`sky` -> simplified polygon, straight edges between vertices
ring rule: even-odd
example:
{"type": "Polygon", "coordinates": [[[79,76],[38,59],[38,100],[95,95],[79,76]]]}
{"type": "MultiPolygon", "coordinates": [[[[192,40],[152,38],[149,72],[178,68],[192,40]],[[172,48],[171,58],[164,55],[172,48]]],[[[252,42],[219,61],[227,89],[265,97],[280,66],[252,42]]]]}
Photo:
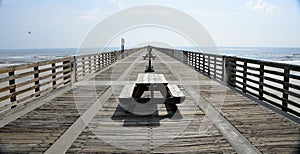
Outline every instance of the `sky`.
{"type": "MultiPolygon", "coordinates": [[[[92,29],[105,19],[118,12],[132,7],[146,5],[157,5],[170,7],[181,11],[197,20],[207,31],[218,47],[300,47],[300,2],[297,0],[0,0],[0,49],[44,48],[79,48],[84,40],[92,29]]],[[[157,27],[140,27],[124,32],[112,39],[109,46],[119,46],[120,42],[120,38],[126,38],[126,47],[132,47],[145,42],[159,42],[166,43],[172,46],[189,46],[192,44],[182,36],[172,31],[157,27]]],[[[119,22],[126,22],[122,18],[119,22]]]]}

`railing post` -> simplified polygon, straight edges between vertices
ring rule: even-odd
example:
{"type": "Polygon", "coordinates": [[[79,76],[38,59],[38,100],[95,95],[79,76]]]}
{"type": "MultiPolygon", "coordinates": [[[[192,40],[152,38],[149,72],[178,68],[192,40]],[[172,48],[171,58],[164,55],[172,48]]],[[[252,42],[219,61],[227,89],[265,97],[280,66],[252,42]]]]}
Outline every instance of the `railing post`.
{"type": "Polygon", "coordinates": [[[92,64],[91,57],[91,56],[88,57],[89,61],[88,59],[89,63],[89,73],[91,73],[92,72],[91,67],[91,62],[92,64]]]}
{"type": "Polygon", "coordinates": [[[92,56],[94,57],[94,67],[96,73],[97,70],[97,59],[96,55],[92,56]]]}
{"type": "Polygon", "coordinates": [[[199,63],[199,53],[195,53],[195,68],[198,72],[200,70],[199,63]]]}
{"type": "MultiPolygon", "coordinates": [[[[110,53],[108,53],[106,54],[107,58],[107,66],[111,65],[110,64],[110,53]]],[[[126,55],[126,54],[125,53],[125,55],[126,55]]]]}
{"type": "Polygon", "coordinates": [[[109,65],[112,64],[112,58],[111,54],[112,56],[111,51],[109,54],[108,52],[109,61],[109,65]]]}
{"type": "Polygon", "coordinates": [[[184,51],[183,52],[183,62],[186,64],[188,64],[188,52],[184,51]]]}
{"type": "Polygon", "coordinates": [[[113,59],[112,52],[109,53],[110,60],[110,64],[114,63],[113,62],[113,59]]]}
{"type": "Polygon", "coordinates": [[[236,85],[235,80],[236,66],[236,62],[234,58],[232,57],[227,57],[226,60],[225,69],[226,67],[226,76],[225,80],[227,80],[227,84],[234,87],[236,86],[235,83],[236,85]]]}
{"type": "Polygon", "coordinates": [[[121,52],[122,60],[125,56],[124,53],[125,55],[124,51],[125,47],[124,48],[125,43],[125,39],[123,37],[121,40],[121,52]]]}
{"type": "Polygon", "coordinates": [[[56,89],[55,84],[56,86],[56,79],[55,81],[56,78],[56,74],[55,76],[56,70],[55,66],[56,68],[56,63],[52,63],[52,81],[53,79],[52,84],[52,89],[56,89]]]}
{"type": "Polygon", "coordinates": [[[246,92],[246,88],[247,80],[247,63],[244,59],[243,72],[243,92],[247,93],[246,92]]]}
{"type": "Polygon", "coordinates": [[[72,82],[77,82],[77,69],[76,56],[73,56],[71,62],[72,77],[72,82]]]}
{"type": "Polygon", "coordinates": [[[193,51],[192,60],[192,65],[194,68],[195,70],[196,68],[196,55],[193,51]]]}
{"type": "MultiPolygon", "coordinates": [[[[107,56],[106,58],[106,53],[105,53],[101,56],[103,56],[102,59],[103,63],[103,67],[106,67],[106,62],[107,56]]],[[[124,53],[123,51],[123,55],[124,57],[124,53]]],[[[124,58],[123,56],[122,58],[124,58]]]]}
{"type": "Polygon", "coordinates": [[[283,90],[283,94],[282,107],[283,105],[282,110],[286,112],[288,107],[288,102],[287,104],[288,97],[288,93],[287,93],[289,90],[289,82],[290,70],[288,66],[285,66],[284,69],[284,75],[283,90]]]}
{"type": "Polygon", "coordinates": [[[192,57],[193,59],[193,53],[191,51],[189,54],[189,65],[192,66],[193,66],[193,62],[192,57]]]}
{"type": "Polygon", "coordinates": [[[226,76],[226,68],[227,70],[226,65],[226,56],[222,56],[222,80],[225,84],[226,80],[225,82],[226,76]]]}
{"type": "Polygon", "coordinates": [[[70,60],[68,61],[63,61],[63,65],[70,63],[68,64],[70,65],[64,66],[63,67],[63,75],[64,77],[63,76],[64,83],[65,84],[69,83],[71,81],[65,81],[68,80],[69,77],[70,79],[71,75],[69,76],[64,76],[65,75],[71,72],[72,71],[68,71],[68,72],[64,70],[71,68],[71,64],[70,60]]]}
{"type": "Polygon", "coordinates": [[[214,78],[215,80],[217,76],[216,75],[216,71],[217,73],[216,68],[216,56],[214,56],[214,78]]]}
{"type": "Polygon", "coordinates": [[[190,67],[190,52],[187,52],[187,63],[190,67]]]}
{"type": "Polygon", "coordinates": [[[103,67],[103,54],[102,52],[99,56],[99,60],[100,64],[98,65],[100,65],[100,69],[104,68],[103,67]]]}
{"type": "MultiPolygon", "coordinates": [[[[35,93],[38,93],[40,90],[39,81],[38,77],[39,79],[39,70],[37,65],[35,68],[34,66],[34,79],[37,79],[34,84],[34,85],[38,87],[35,88],[35,93]]],[[[35,96],[37,97],[41,95],[39,94],[37,95],[35,96]]]]}
{"type": "Polygon", "coordinates": [[[114,52],[112,52],[110,53],[111,57],[111,64],[114,63],[114,52]]]}
{"type": "Polygon", "coordinates": [[[100,59],[101,55],[100,53],[98,56],[98,65],[100,71],[101,69],[101,57],[100,59]]]}
{"type": "MultiPolygon", "coordinates": [[[[106,54],[105,52],[102,56],[103,66],[104,67],[106,67],[106,54]]],[[[124,56],[124,52],[123,55],[124,56]]],[[[123,58],[124,58],[125,57],[123,57],[123,58]]]]}
{"type": "Polygon", "coordinates": [[[9,86],[15,85],[13,86],[14,87],[10,89],[10,94],[12,94],[10,98],[10,102],[13,103],[11,107],[12,108],[16,107],[17,106],[16,99],[16,95],[13,94],[16,92],[15,79],[14,74],[15,76],[15,70],[13,69],[12,71],[8,72],[9,77],[13,77],[9,80],[9,86]]]}
{"type": "Polygon", "coordinates": [[[260,66],[260,70],[259,68],[260,73],[259,84],[259,90],[260,88],[259,95],[259,99],[262,100],[263,100],[263,92],[264,78],[264,66],[261,62],[260,66]]]}
{"type": "Polygon", "coordinates": [[[84,62],[85,58],[83,56],[82,61],[82,75],[85,76],[85,60],[84,62]]]}
{"type": "Polygon", "coordinates": [[[114,51],[114,62],[116,62],[118,60],[117,51],[114,51]]]}
{"type": "Polygon", "coordinates": [[[203,66],[202,73],[205,74],[205,56],[206,55],[202,54],[202,62],[203,66]]]}
{"type": "Polygon", "coordinates": [[[101,56],[101,67],[104,68],[105,66],[105,53],[102,53],[101,56]]]}
{"type": "Polygon", "coordinates": [[[193,67],[194,66],[193,62],[194,63],[193,57],[194,59],[194,53],[192,52],[190,52],[190,66],[193,67]]]}
{"type": "MultiPolygon", "coordinates": [[[[109,53],[106,53],[106,66],[109,66],[109,53]]],[[[124,51],[125,55],[126,58],[126,51],[124,51]]]]}
{"type": "Polygon", "coordinates": [[[119,59],[118,51],[114,51],[115,53],[116,59],[119,59]]]}
{"type": "Polygon", "coordinates": [[[210,78],[210,55],[208,55],[208,75],[210,78]]]}
{"type": "MultiPolygon", "coordinates": [[[[107,63],[108,60],[107,53],[104,54],[105,58],[104,57],[105,61],[105,66],[106,68],[108,61],[107,63]]],[[[125,55],[125,50],[124,52],[124,57],[125,55]]]]}

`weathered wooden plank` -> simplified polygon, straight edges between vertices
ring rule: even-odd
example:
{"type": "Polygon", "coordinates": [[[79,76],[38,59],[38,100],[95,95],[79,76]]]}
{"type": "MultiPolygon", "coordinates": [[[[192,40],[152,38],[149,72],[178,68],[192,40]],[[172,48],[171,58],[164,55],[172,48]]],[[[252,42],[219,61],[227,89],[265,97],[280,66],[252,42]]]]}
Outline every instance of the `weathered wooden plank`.
{"type": "Polygon", "coordinates": [[[119,96],[119,98],[131,98],[133,94],[133,89],[134,91],[135,84],[126,84],[122,90],[119,96]]]}
{"type": "Polygon", "coordinates": [[[151,84],[155,83],[155,81],[154,74],[149,74],[148,79],[149,77],[149,83],[151,84]]]}
{"type": "Polygon", "coordinates": [[[180,90],[176,84],[168,84],[167,86],[169,90],[171,95],[174,97],[179,97],[177,98],[185,97],[185,96],[181,90],[180,90]]]}
{"type": "Polygon", "coordinates": [[[144,82],[144,78],[143,74],[138,74],[138,76],[136,82],[137,83],[143,83],[144,82]]]}
{"type": "Polygon", "coordinates": [[[163,74],[159,74],[160,79],[162,83],[167,84],[168,82],[163,74]]]}
{"type": "Polygon", "coordinates": [[[154,76],[154,81],[158,83],[162,83],[162,81],[160,77],[159,78],[159,74],[153,74],[154,76]]]}
{"type": "MultiPolygon", "coordinates": [[[[202,111],[190,104],[184,103],[179,105],[178,108],[183,117],[194,115],[194,118],[182,134],[170,142],[158,147],[154,147],[167,139],[172,139],[187,120],[183,119],[173,120],[162,117],[167,115],[166,108],[159,108],[158,110],[162,116],[154,115],[141,117],[127,114],[122,110],[117,108],[117,101],[112,97],[102,103],[105,112],[98,112],[95,117],[87,127],[82,127],[83,131],[72,145],[68,152],[99,152],[115,153],[144,152],[149,153],[162,152],[199,153],[203,152],[220,153],[234,153],[235,151],[225,138],[218,130],[213,123],[206,123],[202,120],[208,115],[204,116],[202,111]],[[101,135],[118,143],[127,142],[127,145],[140,145],[142,142],[146,151],[134,151],[115,147],[108,144],[96,136],[101,135]],[[126,122],[134,130],[131,134],[119,129],[126,122]],[[113,114],[119,118],[125,118],[111,122],[113,114]],[[207,126],[210,127],[205,130],[198,130],[207,126]],[[153,130],[160,130],[159,133],[153,133],[153,130]],[[100,130],[98,126],[106,126],[100,130]],[[140,132],[145,129],[146,133],[140,132]],[[108,120],[102,119],[108,117],[108,120]]],[[[227,90],[218,89],[214,91],[213,86],[202,86],[195,92],[202,95],[211,104],[222,107],[220,113],[245,137],[262,152],[268,152],[268,149],[278,148],[278,152],[285,152],[300,144],[295,138],[299,132],[299,126],[262,107],[234,92],[227,90]],[[221,103],[214,103],[210,96],[215,96],[223,94],[225,93],[225,102],[221,103]]],[[[16,131],[10,134],[5,134],[2,141],[6,144],[1,144],[1,151],[3,151],[3,147],[9,148],[15,152],[43,152],[61,136],[61,134],[74,122],[63,122],[64,119],[73,117],[77,113],[77,109],[71,108],[66,104],[74,103],[75,99],[70,91],[63,96],[52,100],[48,105],[35,111],[31,114],[18,119],[14,125],[8,125],[1,129],[1,132],[16,131]],[[47,139],[41,139],[44,133],[46,135],[53,134],[53,136],[47,136],[47,139]],[[63,118],[56,118],[62,114],[66,116],[63,118]],[[51,128],[55,128],[59,133],[53,132],[51,128]],[[32,136],[27,132],[37,132],[32,136]],[[40,127],[44,129],[37,129],[40,127]]],[[[88,103],[96,98],[90,97],[91,90],[88,86],[82,89],[78,89],[74,91],[85,97],[75,97],[82,102],[82,107],[88,108],[88,103]]],[[[172,63],[176,69],[180,71],[182,79],[186,79],[192,75],[185,74],[194,74],[193,70],[179,63],[172,63]]],[[[158,70],[164,73],[170,71],[165,65],[157,63],[158,70]]],[[[106,78],[110,73],[101,73],[101,77],[94,78],[100,80],[106,78]]],[[[166,74],[167,78],[175,81],[176,77],[172,74],[166,74]]],[[[169,57],[163,57],[161,53],[157,53],[158,60],[169,57]]],[[[157,75],[153,75],[156,82],[162,82],[161,78],[157,79],[157,75]]],[[[131,76],[136,77],[138,71],[132,71],[131,76]]],[[[135,69],[143,71],[142,67],[135,67],[135,69]]],[[[203,78],[203,76],[197,73],[198,79],[203,78]]],[[[222,98],[216,98],[216,101],[222,101],[222,98]]],[[[187,92],[188,98],[193,97],[187,92]]],[[[121,87],[115,91],[121,92],[121,87]]],[[[151,110],[145,107],[145,111],[151,110]]],[[[173,90],[177,93],[178,89],[173,90]]]]}

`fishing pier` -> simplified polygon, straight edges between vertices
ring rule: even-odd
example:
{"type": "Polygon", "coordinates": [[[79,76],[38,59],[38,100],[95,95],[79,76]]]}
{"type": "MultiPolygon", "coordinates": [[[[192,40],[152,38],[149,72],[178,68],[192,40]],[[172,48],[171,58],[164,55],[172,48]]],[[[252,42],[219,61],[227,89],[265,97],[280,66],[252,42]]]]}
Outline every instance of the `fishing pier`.
{"type": "Polygon", "coordinates": [[[148,46],[139,48],[85,55],[81,55],[21,65],[0,68],[0,153],[14,152],[21,153],[152,153],[300,153],[300,66],[226,56],[148,46]],[[121,102],[132,103],[129,109],[121,102]],[[153,71],[145,72],[147,67],[153,71]],[[148,53],[150,47],[152,52],[148,53]]]}

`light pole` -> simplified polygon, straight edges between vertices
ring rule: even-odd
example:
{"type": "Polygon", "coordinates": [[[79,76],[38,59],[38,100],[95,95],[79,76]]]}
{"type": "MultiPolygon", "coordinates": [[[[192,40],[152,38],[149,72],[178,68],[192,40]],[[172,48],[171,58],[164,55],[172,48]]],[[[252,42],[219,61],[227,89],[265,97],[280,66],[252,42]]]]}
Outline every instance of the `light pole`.
{"type": "Polygon", "coordinates": [[[124,51],[125,39],[123,37],[121,40],[121,52],[122,60],[124,57],[124,51]]]}
{"type": "Polygon", "coordinates": [[[148,52],[148,56],[149,62],[147,69],[146,68],[145,72],[154,72],[154,69],[152,65],[151,64],[152,52],[151,54],[152,49],[149,45],[147,48],[148,52]]]}

